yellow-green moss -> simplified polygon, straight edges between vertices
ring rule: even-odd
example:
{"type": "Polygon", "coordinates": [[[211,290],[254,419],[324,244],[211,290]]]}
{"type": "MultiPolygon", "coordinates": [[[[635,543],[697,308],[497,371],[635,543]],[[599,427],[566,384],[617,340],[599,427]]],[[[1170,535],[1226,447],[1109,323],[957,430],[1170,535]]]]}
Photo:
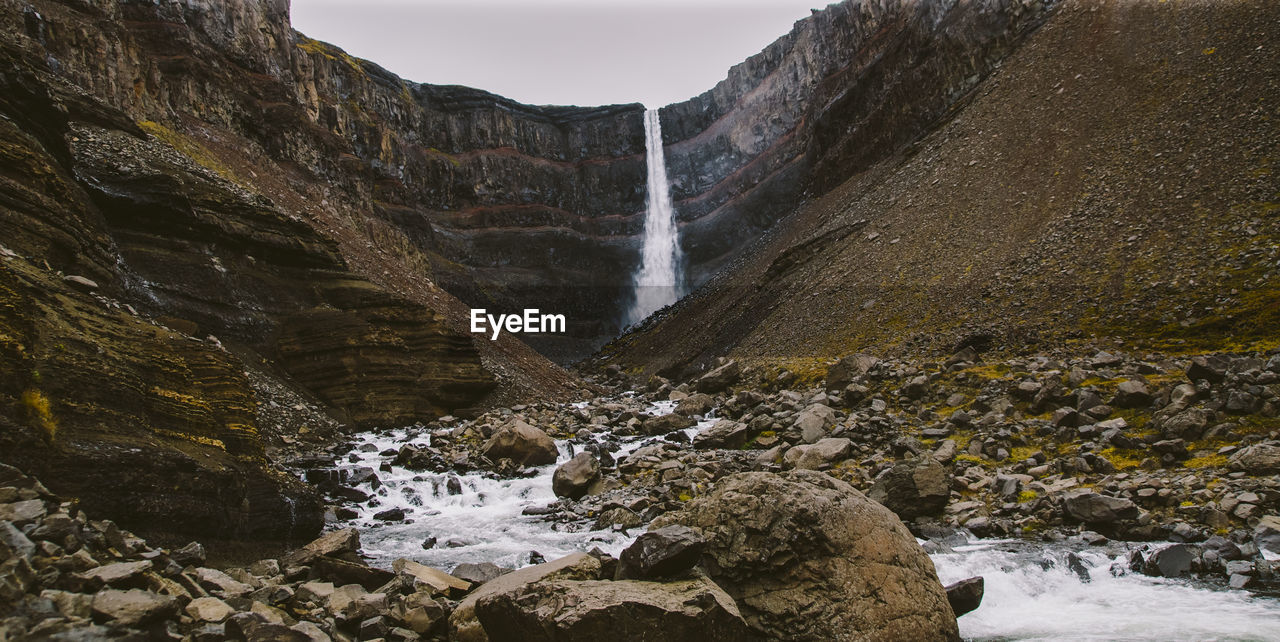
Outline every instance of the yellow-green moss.
{"type": "Polygon", "coordinates": [[[57,436],[58,426],[53,416],[50,401],[44,393],[37,389],[31,388],[22,393],[21,400],[31,420],[46,433],[49,442],[53,443],[57,436]]]}
{"type": "Polygon", "coordinates": [[[190,159],[197,164],[212,171],[228,181],[243,185],[244,183],[231,168],[221,161],[207,148],[192,138],[154,121],[145,120],[138,122],[139,127],[157,139],[167,144],[190,159]]]}
{"type": "Polygon", "coordinates": [[[1182,465],[1187,468],[1215,468],[1227,466],[1227,455],[1216,454],[1205,456],[1192,458],[1185,461],[1182,465]]]}
{"type": "Polygon", "coordinates": [[[1038,498],[1038,493],[1033,490],[1025,490],[1020,492],[1017,498],[1018,503],[1025,503],[1033,501],[1038,498]]]}
{"type": "Polygon", "coordinates": [[[1139,457],[1140,451],[1125,450],[1114,448],[1101,449],[1097,454],[1113,464],[1117,470],[1124,470],[1133,469],[1139,467],[1141,460],[1139,457]]]}

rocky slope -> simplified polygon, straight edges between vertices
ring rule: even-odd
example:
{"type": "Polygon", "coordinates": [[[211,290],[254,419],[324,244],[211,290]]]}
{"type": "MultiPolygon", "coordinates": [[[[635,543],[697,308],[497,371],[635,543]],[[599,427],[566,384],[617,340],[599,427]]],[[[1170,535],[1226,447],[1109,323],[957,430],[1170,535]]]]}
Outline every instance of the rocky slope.
{"type": "Polygon", "coordinates": [[[945,355],[962,343],[1020,351],[1104,341],[1178,351],[1267,347],[1276,341],[1276,218],[1280,189],[1271,152],[1280,141],[1273,97],[1279,84],[1277,50],[1269,45],[1280,17],[1272,2],[1066,2],[935,130],[902,154],[867,169],[800,210],[662,321],[605,349],[615,364],[631,369],[672,374],[709,367],[714,357],[725,355],[801,369],[859,350],[945,355]]]}

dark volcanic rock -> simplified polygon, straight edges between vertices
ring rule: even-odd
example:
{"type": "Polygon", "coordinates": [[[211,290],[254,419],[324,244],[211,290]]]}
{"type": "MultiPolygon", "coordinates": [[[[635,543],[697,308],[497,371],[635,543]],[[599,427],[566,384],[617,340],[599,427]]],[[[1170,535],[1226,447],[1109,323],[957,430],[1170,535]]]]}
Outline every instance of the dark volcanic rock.
{"type": "Polygon", "coordinates": [[[557,496],[577,500],[586,495],[591,484],[600,478],[600,462],[593,454],[584,451],[576,455],[566,463],[557,468],[553,475],[552,482],[553,493],[557,496]]]}
{"type": "Polygon", "coordinates": [[[960,581],[949,585],[945,587],[948,601],[957,618],[975,610],[980,606],[984,593],[984,578],[979,576],[960,581]]]}
{"type": "Polygon", "coordinates": [[[897,464],[880,475],[866,495],[870,498],[886,506],[904,520],[910,520],[920,516],[938,513],[945,507],[950,497],[950,476],[946,469],[930,456],[916,460],[910,460],[897,464]]]}
{"type": "Polygon", "coordinates": [[[653,530],[640,535],[631,545],[624,549],[619,557],[618,579],[655,579],[674,576],[692,567],[698,560],[703,550],[705,542],[701,535],[692,529],[681,525],[672,525],[653,530]]]}

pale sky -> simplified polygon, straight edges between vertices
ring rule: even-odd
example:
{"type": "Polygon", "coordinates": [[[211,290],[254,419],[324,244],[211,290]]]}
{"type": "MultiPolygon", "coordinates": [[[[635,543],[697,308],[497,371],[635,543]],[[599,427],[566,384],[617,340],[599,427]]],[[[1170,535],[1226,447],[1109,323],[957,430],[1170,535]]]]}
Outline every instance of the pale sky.
{"type": "Polygon", "coordinates": [[[725,77],[728,69],[790,31],[794,22],[809,15],[811,8],[822,8],[831,0],[292,0],[293,27],[310,37],[335,44],[355,56],[370,60],[408,80],[436,84],[459,84],[483,89],[529,104],[595,105],[640,102],[651,108],[682,101],[708,90],[725,77]]]}

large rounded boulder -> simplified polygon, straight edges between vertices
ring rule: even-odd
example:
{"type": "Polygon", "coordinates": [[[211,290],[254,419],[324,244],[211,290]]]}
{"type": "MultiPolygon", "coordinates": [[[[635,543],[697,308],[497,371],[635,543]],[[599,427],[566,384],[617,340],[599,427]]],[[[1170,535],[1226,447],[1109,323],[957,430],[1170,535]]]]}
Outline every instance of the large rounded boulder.
{"type": "Polygon", "coordinates": [[[721,479],[710,495],[690,501],[681,511],[659,517],[652,528],[681,524],[700,530],[707,539],[700,564],[710,577],[735,599],[743,616],[757,634],[770,639],[799,640],[959,640],[956,618],[930,559],[894,513],[869,499],[846,483],[812,470],[794,470],[783,474],[743,473],[721,479]]]}
{"type": "Polygon", "coordinates": [[[503,458],[511,459],[518,465],[538,466],[556,463],[558,452],[553,439],[541,430],[521,420],[515,419],[498,428],[481,449],[481,454],[495,462],[503,458]]]}

